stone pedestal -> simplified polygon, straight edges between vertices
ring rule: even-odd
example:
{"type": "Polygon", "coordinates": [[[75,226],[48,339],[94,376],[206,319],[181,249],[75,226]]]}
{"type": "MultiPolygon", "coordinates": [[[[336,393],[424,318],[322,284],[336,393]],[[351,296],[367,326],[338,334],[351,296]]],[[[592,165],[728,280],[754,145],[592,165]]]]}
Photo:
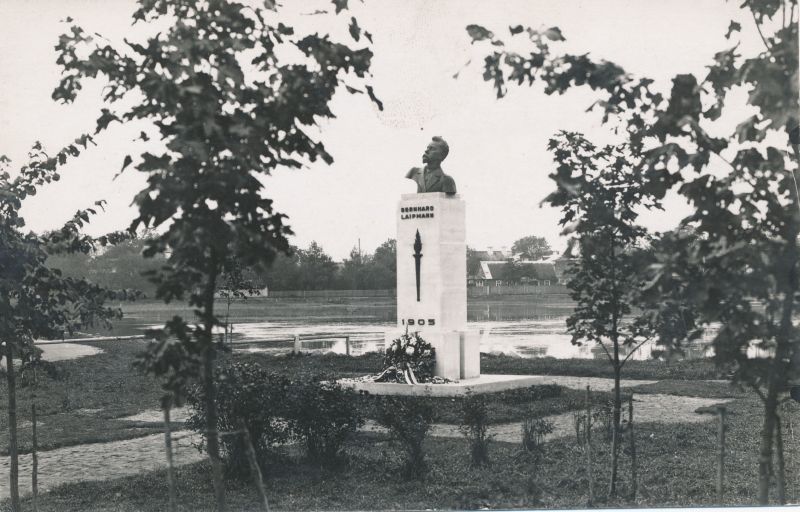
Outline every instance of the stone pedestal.
{"type": "Polygon", "coordinates": [[[457,196],[448,196],[442,193],[403,194],[396,211],[397,231],[397,329],[386,333],[387,342],[406,332],[417,332],[436,349],[435,375],[454,380],[479,377],[479,334],[467,330],[466,252],[465,231],[465,203],[457,196]]]}

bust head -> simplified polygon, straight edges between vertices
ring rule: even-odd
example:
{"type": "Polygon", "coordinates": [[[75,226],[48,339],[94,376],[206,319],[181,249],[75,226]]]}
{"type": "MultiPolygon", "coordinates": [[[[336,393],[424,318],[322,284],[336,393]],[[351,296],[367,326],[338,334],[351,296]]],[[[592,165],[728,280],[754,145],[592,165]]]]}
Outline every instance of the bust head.
{"type": "Polygon", "coordinates": [[[446,158],[449,152],[449,147],[446,141],[442,137],[434,136],[424,152],[422,159],[423,163],[428,164],[428,166],[433,168],[438,167],[441,162],[446,158]]]}

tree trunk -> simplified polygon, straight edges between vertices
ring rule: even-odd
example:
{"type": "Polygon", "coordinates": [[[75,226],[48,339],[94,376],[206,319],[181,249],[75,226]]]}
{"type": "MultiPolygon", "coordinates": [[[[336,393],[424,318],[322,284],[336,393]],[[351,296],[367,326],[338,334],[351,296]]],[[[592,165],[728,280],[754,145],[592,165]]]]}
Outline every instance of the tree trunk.
{"type": "Polygon", "coordinates": [[[784,460],[781,417],[776,414],[775,425],[775,447],[778,469],[776,478],[777,484],[778,501],[780,505],[786,505],[785,478],[785,460],[784,460]]]}
{"type": "Polygon", "coordinates": [[[761,438],[761,443],[759,455],[759,484],[758,499],[760,505],[768,505],[769,501],[769,489],[771,477],[772,454],[773,436],[775,428],[775,424],[777,403],[777,392],[771,380],[766,398],[765,405],[765,415],[761,438]]]}
{"type": "Polygon", "coordinates": [[[36,395],[37,378],[36,375],[36,368],[33,369],[34,380],[34,384],[31,408],[32,434],[32,469],[31,476],[32,500],[34,512],[38,512],[38,449],[37,426],[36,395]]]}
{"type": "Polygon", "coordinates": [[[633,394],[631,394],[629,398],[629,429],[630,439],[631,461],[631,501],[635,501],[637,496],[637,489],[638,485],[636,449],[634,429],[633,408],[633,394]]]}
{"type": "Polygon", "coordinates": [[[218,420],[216,401],[216,392],[213,373],[214,365],[214,354],[210,348],[206,354],[204,359],[204,381],[207,415],[206,419],[207,441],[208,452],[212,468],[212,472],[217,512],[224,512],[225,508],[225,494],[222,467],[219,453],[218,420]]]}
{"type": "Polygon", "coordinates": [[[166,405],[163,410],[164,414],[165,449],[168,463],[167,472],[168,488],[169,508],[170,512],[174,512],[177,510],[176,495],[176,489],[174,471],[171,432],[170,405],[166,405]]]}
{"type": "MultiPolygon", "coordinates": [[[[796,221],[789,225],[785,238],[787,243],[784,258],[788,270],[784,286],[778,289],[784,296],[779,330],[776,337],[776,346],[767,380],[766,393],[764,404],[764,424],[762,432],[759,460],[759,505],[767,505],[769,500],[769,489],[772,465],[773,436],[780,437],[780,427],[777,412],[779,391],[786,386],[788,373],[794,352],[793,321],[795,306],[795,297],[800,286],[800,280],[798,274],[798,251],[797,240],[800,233],[800,226],[796,221]]],[[[800,147],[794,144],[795,156],[800,159],[800,147]]],[[[781,452],[779,456],[779,464],[782,464],[782,443],[776,450],[781,452]]],[[[800,197],[793,197],[794,206],[800,206],[800,197]]],[[[779,489],[780,499],[785,500],[783,489],[779,489]]]]}
{"type": "Polygon", "coordinates": [[[16,381],[15,370],[13,364],[13,347],[11,341],[6,341],[6,353],[8,393],[9,447],[10,468],[9,479],[10,488],[11,510],[17,512],[21,510],[20,506],[18,480],[19,478],[19,462],[18,451],[17,428],[16,389],[16,381]]]}
{"type": "Polygon", "coordinates": [[[230,310],[231,300],[230,295],[227,299],[226,304],[225,328],[225,343],[229,345],[231,342],[231,338],[232,334],[229,329],[230,329],[229,318],[230,320],[230,310]]]}
{"type": "Polygon", "coordinates": [[[611,475],[609,491],[609,497],[615,497],[617,490],[618,460],[619,456],[619,434],[621,418],[621,404],[620,375],[621,369],[618,363],[618,346],[615,342],[614,347],[615,366],[614,364],[614,397],[613,410],[611,468],[611,475]]]}
{"type": "Polygon", "coordinates": [[[592,507],[594,502],[594,492],[593,469],[592,458],[591,427],[591,411],[590,388],[587,384],[586,389],[586,420],[584,433],[585,435],[586,460],[587,466],[587,474],[589,490],[589,496],[587,504],[588,507],[592,507]]]}
{"type": "Polygon", "coordinates": [[[218,417],[216,398],[216,388],[214,380],[214,371],[216,350],[214,346],[213,332],[214,320],[214,294],[216,286],[217,268],[213,267],[210,272],[204,296],[204,307],[203,314],[204,328],[203,337],[206,345],[204,355],[204,387],[207,413],[206,418],[207,442],[208,453],[212,468],[212,474],[217,512],[225,512],[225,494],[224,481],[219,446],[218,417]]]}

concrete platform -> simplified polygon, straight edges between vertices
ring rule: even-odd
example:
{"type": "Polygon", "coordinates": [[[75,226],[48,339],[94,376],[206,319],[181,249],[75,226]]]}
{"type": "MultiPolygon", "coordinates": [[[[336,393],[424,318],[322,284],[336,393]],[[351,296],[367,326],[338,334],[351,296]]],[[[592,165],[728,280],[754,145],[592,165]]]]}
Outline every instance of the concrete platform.
{"type": "Polygon", "coordinates": [[[349,381],[345,379],[338,381],[343,387],[376,395],[410,396],[447,397],[463,396],[468,393],[490,393],[519,388],[523,388],[542,383],[542,377],[530,375],[489,375],[485,374],[473,379],[464,379],[458,382],[439,384],[425,384],[411,385],[396,383],[360,382],[349,381]]]}

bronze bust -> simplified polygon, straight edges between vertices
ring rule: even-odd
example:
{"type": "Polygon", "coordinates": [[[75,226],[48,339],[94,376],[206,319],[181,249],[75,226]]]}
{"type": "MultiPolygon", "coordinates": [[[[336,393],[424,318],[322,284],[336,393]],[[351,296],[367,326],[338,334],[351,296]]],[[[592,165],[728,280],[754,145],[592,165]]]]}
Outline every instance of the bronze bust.
{"type": "Polygon", "coordinates": [[[423,155],[422,160],[425,165],[422,169],[416,167],[411,169],[406,175],[406,178],[414,180],[417,184],[417,193],[439,192],[443,192],[450,196],[456,194],[456,186],[453,178],[445,174],[441,168],[440,164],[447,156],[449,152],[449,146],[441,137],[435,136],[429,144],[423,155]]]}

